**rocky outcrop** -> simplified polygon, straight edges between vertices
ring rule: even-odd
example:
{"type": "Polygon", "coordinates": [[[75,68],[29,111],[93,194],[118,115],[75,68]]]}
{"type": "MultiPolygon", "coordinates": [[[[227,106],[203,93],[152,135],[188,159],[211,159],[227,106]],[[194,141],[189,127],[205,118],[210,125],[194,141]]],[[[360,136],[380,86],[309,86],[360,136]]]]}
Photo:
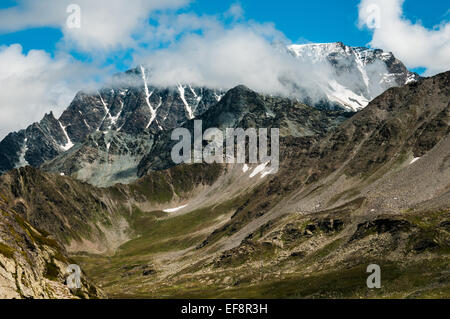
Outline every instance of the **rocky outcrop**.
{"type": "Polygon", "coordinates": [[[18,132],[11,133],[4,138],[0,143],[0,172],[4,172],[13,168],[28,165],[39,166],[45,162],[52,159],[72,145],[59,121],[54,116],[52,112],[45,115],[41,121],[33,124],[26,129],[18,132]]]}
{"type": "Polygon", "coordinates": [[[50,235],[33,227],[19,215],[9,208],[2,194],[0,198],[0,298],[15,299],[24,298],[28,299],[55,298],[59,299],[88,298],[101,298],[105,295],[82,274],[81,279],[81,288],[70,289],[66,284],[68,274],[67,269],[71,262],[64,248],[50,235]]]}
{"type": "Polygon", "coordinates": [[[43,164],[41,168],[48,172],[70,176],[79,180],[88,182],[94,186],[103,187],[111,186],[117,183],[122,183],[127,184],[137,179],[137,175],[138,165],[141,160],[149,151],[153,145],[155,139],[154,135],[148,132],[143,132],[135,135],[112,131],[107,132],[97,132],[89,135],[83,143],[77,145],[70,150],[43,164]]]}

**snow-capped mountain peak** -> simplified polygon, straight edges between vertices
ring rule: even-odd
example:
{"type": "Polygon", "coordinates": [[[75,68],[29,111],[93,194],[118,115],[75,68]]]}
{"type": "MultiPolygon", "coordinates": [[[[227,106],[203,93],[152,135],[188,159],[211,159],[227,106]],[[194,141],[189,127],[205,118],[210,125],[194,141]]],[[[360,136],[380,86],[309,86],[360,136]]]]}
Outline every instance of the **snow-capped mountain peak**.
{"type": "Polygon", "coordinates": [[[411,72],[390,52],[385,52],[379,49],[371,49],[363,47],[351,47],[347,46],[341,42],[333,43],[319,43],[296,45],[292,45],[288,46],[288,52],[296,58],[314,64],[323,64],[330,65],[333,69],[333,78],[329,79],[329,84],[322,88],[329,102],[334,103],[350,110],[356,111],[362,109],[373,99],[382,93],[387,89],[394,86],[401,86],[415,81],[420,77],[416,74],[411,72]]]}

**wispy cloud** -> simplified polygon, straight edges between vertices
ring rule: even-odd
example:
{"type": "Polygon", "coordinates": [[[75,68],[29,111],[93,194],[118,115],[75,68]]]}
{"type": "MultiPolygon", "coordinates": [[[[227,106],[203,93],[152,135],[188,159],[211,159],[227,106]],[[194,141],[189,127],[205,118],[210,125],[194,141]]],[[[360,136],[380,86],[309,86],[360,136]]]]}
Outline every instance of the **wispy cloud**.
{"type": "Polygon", "coordinates": [[[89,66],[79,63],[69,56],[63,55],[53,58],[43,50],[31,50],[26,54],[22,52],[22,46],[16,45],[0,47],[0,81],[2,89],[0,91],[0,110],[2,115],[0,119],[0,138],[2,138],[9,132],[23,128],[32,122],[40,120],[45,112],[52,110],[57,114],[67,107],[77,90],[84,87],[90,87],[94,84],[87,82],[94,74],[98,74],[96,69],[92,70],[89,66]]]}
{"type": "Polygon", "coordinates": [[[239,2],[235,2],[237,3],[232,4],[228,10],[224,15],[225,18],[230,18],[234,20],[234,21],[238,21],[244,19],[244,11],[240,3],[239,2]]]}
{"type": "Polygon", "coordinates": [[[362,0],[359,5],[359,23],[360,27],[369,26],[373,31],[373,35],[370,46],[380,48],[392,52],[410,68],[416,68],[423,67],[427,69],[426,74],[431,75],[450,69],[450,22],[443,21],[438,25],[432,29],[428,29],[421,25],[420,22],[414,23],[404,17],[402,7],[405,0],[362,0]]]}
{"type": "Polygon", "coordinates": [[[103,51],[109,51],[132,47],[136,45],[134,37],[139,35],[146,27],[146,23],[152,12],[168,9],[175,9],[188,4],[190,0],[76,0],[19,0],[17,6],[0,10],[0,32],[7,32],[21,30],[28,28],[49,26],[61,29],[64,35],[64,45],[82,51],[98,54],[103,51]],[[72,12],[67,12],[69,5],[75,3],[80,10],[80,28],[70,28],[67,21],[72,12]]]}
{"type": "MultiPolygon", "coordinates": [[[[143,64],[149,67],[151,74],[150,80],[154,86],[171,86],[180,83],[189,83],[193,85],[227,89],[231,88],[239,84],[244,84],[252,89],[263,93],[289,95],[294,92],[294,88],[289,84],[299,83],[313,95],[319,83],[324,80],[330,75],[331,69],[327,63],[313,65],[305,61],[298,60],[286,52],[288,41],[272,24],[261,24],[253,22],[238,23],[232,26],[224,25],[218,20],[210,20],[210,17],[199,17],[195,15],[183,15],[183,26],[194,26],[190,29],[183,29],[182,34],[175,32],[171,35],[178,39],[166,48],[158,50],[143,50],[134,55],[136,64],[143,64]]],[[[163,25],[179,25],[179,17],[174,17],[172,22],[163,25]]]]}

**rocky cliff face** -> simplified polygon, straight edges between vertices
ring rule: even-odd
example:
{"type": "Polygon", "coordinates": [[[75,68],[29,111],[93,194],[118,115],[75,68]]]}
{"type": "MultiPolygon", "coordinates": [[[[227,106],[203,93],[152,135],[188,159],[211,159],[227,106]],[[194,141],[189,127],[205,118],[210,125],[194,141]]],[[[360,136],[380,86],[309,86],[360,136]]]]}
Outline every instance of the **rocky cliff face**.
{"type": "MultiPolygon", "coordinates": [[[[74,145],[79,145],[77,156],[80,152],[79,148],[84,149],[83,154],[87,157],[92,145],[106,143],[103,136],[108,135],[112,145],[111,154],[118,155],[127,155],[117,159],[110,157],[104,161],[117,163],[114,173],[125,175],[125,180],[118,178],[114,182],[125,181],[131,171],[136,170],[137,163],[142,157],[142,147],[147,147],[151,140],[151,136],[163,130],[168,130],[179,126],[186,121],[201,114],[211,106],[219,101],[223,95],[222,91],[205,88],[194,88],[189,85],[180,84],[174,87],[162,88],[153,87],[149,83],[147,70],[143,66],[116,76],[110,88],[104,88],[96,92],[79,92],[69,106],[57,120],[52,113],[45,116],[39,123],[35,123],[23,130],[9,134],[0,144],[0,172],[27,165],[37,167],[72,149],[74,145]],[[129,150],[130,143],[136,144],[135,150],[129,150]]],[[[81,170],[80,178],[91,177],[87,171],[90,161],[83,162],[78,158],[79,165],[71,161],[71,169],[62,169],[59,173],[70,173],[81,170]]],[[[104,158],[108,158],[107,154],[102,154],[104,158]]]]}
{"type": "Polygon", "coordinates": [[[117,183],[129,183],[137,179],[138,166],[141,160],[151,149],[155,140],[155,136],[149,132],[145,131],[141,133],[132,135],[120,132],[110,131],[108,132],[98,132],[91,134],[85,139],[83,143],[78,144],[68,151],[63,153],[43,164],[41,168],[46,171],[73,177],[82,181],[85,181],[97,186],[110,186],[117,183]]]}
{"type": "Polygon", "coordinates": [[[0,298],[14,299],[27,298],[39,299],[58,298],[70,299],[77,298],[99,298],[104,297],[102,292],[86,279],[85,274],[81,276],[82,285],[81,289],[69,289],[65,282],[68,276],[67,267],[74,262],[69,259],[64,248],[49,234],[33,227],[17,213],[9,208],[7,200],[1,194],[0,199],[0,298]]]}
{"type": "Polygon", "coordinates": [[[11,133],[3,139],[0,145],[0,171],[4,172],[8,170],[26,165],[32,165],[37,167],[46,161],[52,159],[62,152],[68,149],[73,145],[68,138],[60,122],[54,116],[52,112],[45,115],[41,121],[33,124],[26,129],[18,132],[11,133]]]}
{"type": "Polygon", "coordinates": [[[131,135],[135,135],[147,130],[154,132],[173,128],[202,113],[212,105],[218,102],[223,94],[222,92],[205,88],[193,88],[189,85],[179,85],[175,87],[162,88],[151,86],[149,82],[150,73],[141,65],[139,68],[117,75],[111,84],[112,88],[105,88],[94,93],[79,92],[65,112],[61,115],[60,119],[70,138],[74,143],[81,143],[87,135],[94,132],[116,131],[131,135]]]}
{"type": "MultiPolygon", "coordinates": [[[[227,128],[268,128],[279,128],[281,137],[319,137],[340,124],[354,114],[353,112],[321,110],[306,105],[287,98],[271,97],[259,94],[244,86],[239,86],[228,91],[219,103],[209,108],[206,112],[194,119],[187,122],[182,126],[190,130],[192,138],[194,134],[194,120],[201,120],[203,131],[209,128],[220,128],[223,132],[227,128]]],[[[171,141],[171,132],[162,132],[157,138],[152,148],[139,164],[138,176],[144,176],[148,171],[164,169],[175,165],[170,156],[173,145],[178,141],[171,141]]]]}

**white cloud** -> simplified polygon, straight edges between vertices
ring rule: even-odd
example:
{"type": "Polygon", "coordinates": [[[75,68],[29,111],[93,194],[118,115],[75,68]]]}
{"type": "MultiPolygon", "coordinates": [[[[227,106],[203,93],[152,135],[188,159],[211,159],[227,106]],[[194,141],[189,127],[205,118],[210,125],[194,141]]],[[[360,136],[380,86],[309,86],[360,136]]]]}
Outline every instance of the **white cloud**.
{"type": "Polygon", "coordinates": [[[186,14],[182,16],[165,16],[161,28],[156,28],[154,34],[163,34],[177,40],[173,42],[168,48],[157,50],[143,50],[135,54],[134,58],[135,64],[144,64],[149,68],[151,75],[149,81],[155,86],[173,86],[180,83],[224,89],[229,89],[241,83],[256,91],[271,94],[296,96],[301,98],[305,97],[296,85],[301,85],[303,90],[308,90],[308,97],[319,99],[324,97],[320,87],[325,85],[333,72],[331,67],[326,61],[313,65],[308,61],[298,59],[287,53],[286,48],[288,41],[272,24],[261,24],[253,22],[242,22],[230,25],[224,24],[221,17],[199,16],[191,14],[186,14]],[[169,33],[166,26],[171,26],[169,33]]]}
{"type": "Polygon", "coordinates": [[[396,56],[410,68],[424,67],[427,69],[426,74],[430,75],[449,70],[450,66],[450,23],[444,22],[432,29],[427,29],[419,23],[414,23],[406,19],[403,15],[403,11],[402,6],[405,0],[362,0],[359,6],[359,23],[361,27],[366,26],[377,26],[377,28],[373,28],[373,35],[370,46],[393,52],[396,56]]]}
{"type": "Polygon", "coordinates": [[[18,0],[18,6],[0,10],[0,32],[7,32],[20,30],[32,27],[41,27],[48,26],[58,28],[63,31],[65,45],[87,52],[109,51],[135,46],[134,35],[141,33],[151,13],[156,10],[173,9],[187,4],[190,0],[71,0],[18,0]],[[67,12],[68,5],[74,3],[80,6],[81,12],[81,28],[67,28],[67,20],[71,13],[67,12]]]}
{"type": "Polygon", "coordinates": [[[38,50],[32,50],[24,54],[20,45],[13,45],[0,47],[0,81],[2,89],[0,91],[0,140],[9,132],[24,128],[32,122],[41,120],[43,115],[50,110],[55,111],[55,116],[67,107],[77,90],[87,84],[77,79],[90,78],[94,71],[73,61],[70,57],[64,56],[53,58],[44,51],[38,50]]]}
{"type": "Polygon", "coordinates": [[[224,15],[226,18],[230,18],[234,20],[235,21],[240,20],[244,18],[244,11],[240,3],[235,3],[233,4],[232,4],[227,12],[226,11],[224,15]]]}

